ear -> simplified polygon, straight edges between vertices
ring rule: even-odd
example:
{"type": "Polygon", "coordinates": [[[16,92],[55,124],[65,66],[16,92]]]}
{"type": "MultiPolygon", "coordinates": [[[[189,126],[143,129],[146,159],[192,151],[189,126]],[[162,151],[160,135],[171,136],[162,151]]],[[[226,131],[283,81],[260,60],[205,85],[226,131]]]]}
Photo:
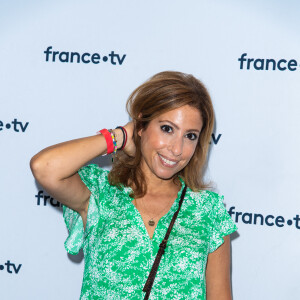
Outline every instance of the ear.
{"type": "Polygon", "coordinates": [[[140,137],[141,137],[143,129],[144,128],[141,129],[137,132],[140,137]]]}

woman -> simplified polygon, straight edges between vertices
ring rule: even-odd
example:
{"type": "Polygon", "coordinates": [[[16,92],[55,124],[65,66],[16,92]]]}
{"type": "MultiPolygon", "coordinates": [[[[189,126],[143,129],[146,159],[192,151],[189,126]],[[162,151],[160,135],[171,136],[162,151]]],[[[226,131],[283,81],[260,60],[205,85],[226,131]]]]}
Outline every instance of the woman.
{"type": "Polygon", "coordinates": [[[224,300],[231,299],[230,280],[230,234],[237,229],[222,204],[222,197],[212,192],[206,191],[202,177],[214,121],[213,107],[208,93],[202,83],[191,75],[177,72],[163,72],[155,75],[135,90],[130,96],[127,103],[127,109],[133,121],[124,126],[109,132],[105,129],[98,135],[67,142],[46,148],[32,158],[31,167],[35,178],[50,194],[63,204],[65,222],[69,230],[69,236],[65,243],[66,250],[73,255],[83,248],[85,259],[84,275],[80,299],[144,299],[148,299],[151,290],[150,299],[195,299],[224,300]],[[144,287],[160,245],[165,235],[174,214],[179,209],[178,213],[156,272],[152,272],[152,289],[144,287]],[[108,172],[95,165],[83,166],[95,157],[114,151],[119,148],[114,158],[112,170],[108,172]],[[148,297],[143,291],[148,289],[148,297]]]}

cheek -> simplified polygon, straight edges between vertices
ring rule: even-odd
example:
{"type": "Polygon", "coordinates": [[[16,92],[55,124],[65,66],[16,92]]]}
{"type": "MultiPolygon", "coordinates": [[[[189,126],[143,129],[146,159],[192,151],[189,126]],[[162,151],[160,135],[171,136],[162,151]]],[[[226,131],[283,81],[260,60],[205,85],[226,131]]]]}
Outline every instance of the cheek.
{"type": "Polygon", "coordinates": [[[190,158],[194,155],[196,148],[197,145],[191,144],[189,145],[187,145],[186,149],[185,147],[185,152],[184,152],[186,159],[192,159],[190,158]]]}
{"type": "Polygon", "coordinates": [[[162,135],[159,131],[155,131],[150,134],[146,133],[143,135],[142,136],[141,141],[145,150],[161,149],[162,148],[166,145],[167,141],[166,137],[162,135]]]}

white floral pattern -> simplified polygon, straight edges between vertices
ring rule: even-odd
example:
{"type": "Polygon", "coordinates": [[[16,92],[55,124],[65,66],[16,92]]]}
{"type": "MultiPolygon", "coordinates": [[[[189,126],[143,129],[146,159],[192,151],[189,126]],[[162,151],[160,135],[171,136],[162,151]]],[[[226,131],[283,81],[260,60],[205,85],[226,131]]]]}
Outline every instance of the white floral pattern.
{"type": "MultiPolygon", "coordinates": [[[[133,204],[129,195],[132,190],[128,187],[118,188],[109,184],[107,176],[108,172],[95,165],[90,165],[79,169],[79,175],[91,192],[88,212],[86,229],[84,232],[82,219],[77,212],[65,206],[63,208],[65,222],[69,231],[69,235],[65,242],[65,249],[72,254],[77,254],[79,250],[83,248],[85,263],[83,281],[80,300],[100,299],[125,300],[144,299],[145,294],[142,290],[150,271],[161,241],[164,237],[173,215],[177,209],[183,186],[169,212],[159,220],[152,239],[150,239],[140,214],[133,204]]],[[[206,299],[205,271],[208,254],[217,249],[223,242],[223,236],[233,233],[237,228],[226,211],[222,202],[223,197],[210,191],[193,192],[188,188],[181,208],[169,238],[166,250],[161,260],[150,295],[150,299],[206,299]]]]}

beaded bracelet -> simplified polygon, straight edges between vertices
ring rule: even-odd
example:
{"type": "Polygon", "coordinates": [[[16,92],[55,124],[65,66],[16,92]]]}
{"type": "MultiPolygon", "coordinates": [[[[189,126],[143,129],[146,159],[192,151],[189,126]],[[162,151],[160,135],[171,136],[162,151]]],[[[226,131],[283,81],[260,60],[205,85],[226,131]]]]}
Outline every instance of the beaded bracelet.
{"type": "Polygon", "coordinates": [[[116,136],[112,130],[103,129],[97,132],[97,134],[102,134],[104,137],[106,141],[107,147],[107,152],[106,154],[116,153],[117,151],[118,150],[122,150],[126,146],[127,140],[127,132],[125,128],[121,126],[119,126],[115,128],[117,129],[118,128],[122,130],[123,136],[123,141],[122,146],[118,149],[117,147],[117,143],[116,136]]]}
{"type": "Polygon", "coordinates": [[[113,153],[115,154],[117,151],[117,143],[114,132],[111,130],[109,130],[113,143],[113,153]]]}

